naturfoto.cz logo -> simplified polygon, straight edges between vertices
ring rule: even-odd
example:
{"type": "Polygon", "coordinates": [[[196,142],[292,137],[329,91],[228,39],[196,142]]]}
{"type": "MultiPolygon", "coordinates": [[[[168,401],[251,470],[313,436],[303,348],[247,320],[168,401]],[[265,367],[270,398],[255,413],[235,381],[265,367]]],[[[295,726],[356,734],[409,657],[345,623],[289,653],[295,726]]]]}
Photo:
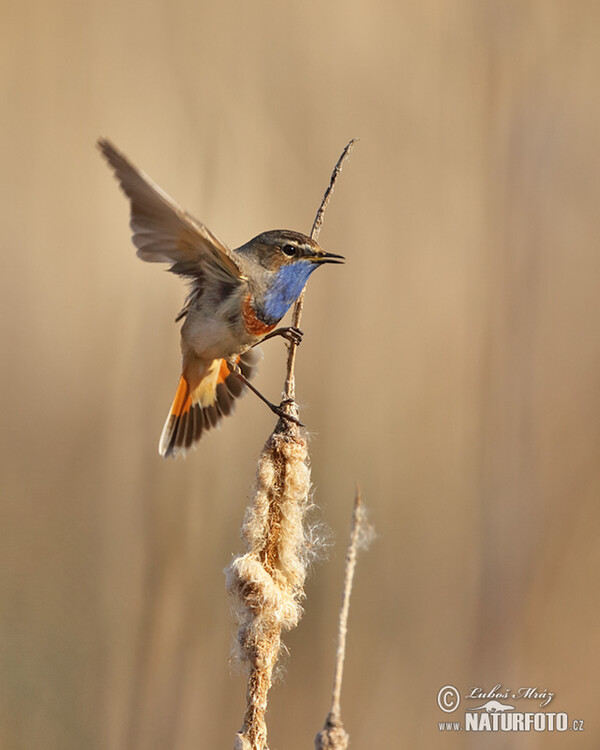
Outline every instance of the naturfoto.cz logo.
{"type": "Polygon", "coordinates": [[[538,707],[546,707],[556,697],[553,692],[532,687],[522,687],[515,690],[506,689],[499,685],[490,690],[474,687],[462,694],[454,685],[446,685],[437,692],[437,706],[446,714],[455,712],[462,701],[475,700],[478,705],[465,708],[463,721],[443,721],[438,723],[438,731],[453,732],[467,731],[472,732],[547,732],[584,731],[584,719],[569,720],[567,712],[545,711],[518,711],[516,702],[536,700],[538,707]]]}

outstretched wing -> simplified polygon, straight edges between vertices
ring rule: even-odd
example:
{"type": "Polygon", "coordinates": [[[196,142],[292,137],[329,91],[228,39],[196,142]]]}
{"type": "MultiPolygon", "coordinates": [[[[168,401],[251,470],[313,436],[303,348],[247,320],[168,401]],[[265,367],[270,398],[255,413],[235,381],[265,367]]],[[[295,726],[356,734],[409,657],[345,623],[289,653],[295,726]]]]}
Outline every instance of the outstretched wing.
{"type": "Polygon", "coordinates": [[[99,139],[98,146],[113,169],[122,189],[131,202],[131,214],[130,225],[133,231],[132,239],[137,249],[137,254],[143,261],[172,263],[170,271],[201,281],[205,274],[213,274],[230,281],[241,280],[243,276],[241,267],[231,250],[206,227],[183,210],[146,175],[138,169],[106,139],[99,139]]]}

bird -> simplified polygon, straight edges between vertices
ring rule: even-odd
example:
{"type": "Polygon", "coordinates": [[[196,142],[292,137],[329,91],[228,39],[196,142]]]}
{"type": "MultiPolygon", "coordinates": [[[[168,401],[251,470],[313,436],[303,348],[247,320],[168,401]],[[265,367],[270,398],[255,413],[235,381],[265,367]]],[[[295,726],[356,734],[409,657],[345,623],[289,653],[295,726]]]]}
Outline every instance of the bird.
{"type": "Polygon", "coordinates": [[[248,387],[282,418],[297,422],[296,418],[269,401],[249,382],[261,357],[257,344],[277,335],[299,344],[303,333],[294,327],[276,327],[299,296],[312,272],[321,265],[344,263],[344,256],[326,252],[310,236],[291,230],[271,230],[263,232],[236,249],[231,249],[203,224],[184,210],[108,140],[100,137],[97,144],[130,202],[130,226],[138,257],[143,261],[170,264],[169,270],[187,280],[189,288],[183,308],[175,320],[183,320],[181,331],[182,366],[178,386],[159,440],[159,454],[166,458],[185,454],[205,433],[233,411],[236,400],[248,387]]]}

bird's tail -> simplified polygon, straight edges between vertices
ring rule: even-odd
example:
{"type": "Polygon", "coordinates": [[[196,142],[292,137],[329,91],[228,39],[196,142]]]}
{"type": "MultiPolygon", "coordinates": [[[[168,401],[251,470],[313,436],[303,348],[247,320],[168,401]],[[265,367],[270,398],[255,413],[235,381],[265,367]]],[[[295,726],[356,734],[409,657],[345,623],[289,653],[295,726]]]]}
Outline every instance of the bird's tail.
{"type": "MultiPolygon", "coordinates": [[[[217,425],[224,416],[233,412],[235,399],[245,391],[245,386],[231,371],[225,359],[215,359],[206,370],[200,382],[192,388],[186,378],[185,373],[181,375],[176,393],[159,441],[159,454],[164,457],[182,455],[197,442],[205,431],[217,425]]],[[[241,372],[247,379],[251,378],[261,357],[260,349],[250,349],[236,359],[241,372]]]]}

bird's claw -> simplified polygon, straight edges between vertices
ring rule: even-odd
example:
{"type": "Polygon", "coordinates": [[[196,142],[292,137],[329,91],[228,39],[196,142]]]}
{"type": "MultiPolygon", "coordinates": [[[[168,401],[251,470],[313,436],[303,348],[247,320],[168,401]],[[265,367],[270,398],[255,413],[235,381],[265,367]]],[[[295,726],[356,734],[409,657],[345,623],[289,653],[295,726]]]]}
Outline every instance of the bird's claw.
{"type": "Polygon", "coordinates": [[[300,427],[305,427],[305,425],[296,417],[290,414],[284,409],[284,405],[292,404],[294,403],[293,399],[284,399],[279,406],[273,405],[271,407],[273,412],[280,417],[280,418],[293,423],[300,427]]]}
{"type": "Polygon", "coordinates": [[[281,329],[281,335],[287,340],[291,343],[297,346],[302,342],[304,334],[302,330],[294,326],[290,326],[281,329]]]}
{"type": "Polygon", "coordinates": [[[275,329],[261,340],[263,342],[274,337],[279,336],[285,338],[288,342],[297,346],[300,344],[303,338],[303,331],[296,327],[292,326],[288,326],[275,329]]]}

